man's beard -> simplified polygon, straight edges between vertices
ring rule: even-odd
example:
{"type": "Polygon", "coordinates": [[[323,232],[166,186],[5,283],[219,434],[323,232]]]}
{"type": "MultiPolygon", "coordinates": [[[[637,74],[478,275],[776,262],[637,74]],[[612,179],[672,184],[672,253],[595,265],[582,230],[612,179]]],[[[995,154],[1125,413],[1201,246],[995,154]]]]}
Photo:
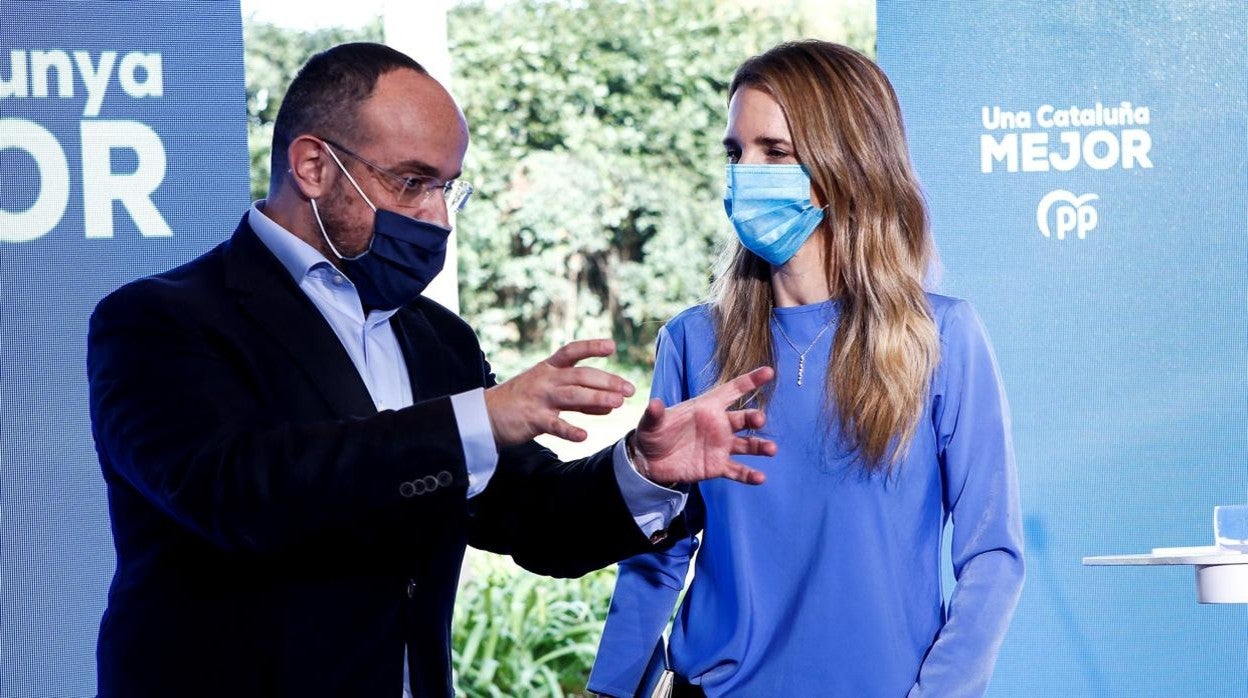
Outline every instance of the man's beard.
{"type": "MultiPolygon", "coordinates": [[[[365,235],[348,235],[353,226],[360,226],[358,219],[354,221],[345,213],[350,210],[352,196],[358,198],[359,194],[353,190],[349,192],[343,190],[343,179],[339,178],[337,185],[318,201],[318,207],[325,234],[339,254],[346,258],[355,257],[368,250],[371,239],[371,231],[365,235]],[[355,243],[347,242],[356,239],[355,243]]],[[[330,250],[323,251],[332,255],[330,250]]]]}

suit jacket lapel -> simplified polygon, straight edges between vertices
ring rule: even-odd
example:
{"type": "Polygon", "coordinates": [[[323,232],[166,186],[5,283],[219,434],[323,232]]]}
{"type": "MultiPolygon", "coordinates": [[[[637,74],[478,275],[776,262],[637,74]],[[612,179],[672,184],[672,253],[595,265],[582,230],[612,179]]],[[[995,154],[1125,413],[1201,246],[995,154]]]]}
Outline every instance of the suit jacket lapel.
{"type": "Polygon", "coordinates": [[[393,317],[391,321],[408,369],[414,402],[455,392],[448,382],[448,364],[440,354],[445,350],[423,313],[418,310],[407,307],[400,309],[393,317]]]}
{"type": "Polygon", "coordinates": [[[300,367],[341,417],[358,417],[376,414],[376,409],[365,385],[337,336],[316,307],[299,288],[287,271],[253,232],[244,217],[225,249],[226,286],[235,294],[242,311],[253,318],[257,327],[285,347],[293,364],[300,367]]]}

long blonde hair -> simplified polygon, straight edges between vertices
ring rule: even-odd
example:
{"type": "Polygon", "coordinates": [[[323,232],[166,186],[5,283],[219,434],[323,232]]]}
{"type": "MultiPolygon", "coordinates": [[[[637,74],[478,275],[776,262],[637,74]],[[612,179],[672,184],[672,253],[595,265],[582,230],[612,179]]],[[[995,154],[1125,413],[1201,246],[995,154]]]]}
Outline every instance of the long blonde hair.
{"type": "MultiPolygon", "coordinates": [[[[784,43],[745,62],[734,75],[728,98],[744,87],[758,89],[775,99],[786,116],[798,160],[810,171],[814,192],[829,209],[820,225],[827,282],[841,309],[827,372],[826,394],[847,446],[859,453],[866,474],[890,473],[911,444],[926,402],[930,380],[939,359],[939,337],[924,290],[924,278],[935,254],[923,198],[909,158],[898,100],[884,73],[870,60],[848,47],[821,41],[784,43]]],[[[716,359],[721,381],[761,365],[775,366],[771,328],[773,300],[769,265],[732,239],[711,290],[717,340],[716,359]]],[[[758,396],[765,406],[769,392],[758,396]]]]}

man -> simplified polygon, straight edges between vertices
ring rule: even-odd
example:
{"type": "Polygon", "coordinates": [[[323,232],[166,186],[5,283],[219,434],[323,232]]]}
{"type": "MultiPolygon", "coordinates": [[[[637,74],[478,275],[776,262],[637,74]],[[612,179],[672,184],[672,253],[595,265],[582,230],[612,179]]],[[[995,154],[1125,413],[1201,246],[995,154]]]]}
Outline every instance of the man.
{"type": "Polygon", "coordinates": [[[91,320],[88,357],[93,427],[109,498],[118,563],[98,641],[100,696],[398,696],[406,669],[415,696],[450,696],[450,616],[465,545],[506,553],[531,570],[553,575],[577,575],[657,545],[678,520],[684,494],[667,486],[721,476],[758,484],[763,475],[730,460],[731,454],[774,454],[772,443],[733,434],[763,425],[761,412],[726,408],[771,378],[762,368],[701,399],[665,411],[656,400],[628,439],[588,459],[564,464],[530,440],[541,432],[579,441],[586,434],[558,418],[562,409],[601,415],[620,405],[634,388],[615,375],[575,365],[580,359],[612,353],[609,340],[573,342],[511,381],[496,385],[469,326],[419,293],[442,265],[450,215],[471,191],[458,180],[469,137],[463,116],[447,92],[410,58],[378,44],[347,44],[314,56],[291,84],[276,122],[270,197],[252,207],[228,241],[181,268],[125,286],[101,302],[91,320]]]}

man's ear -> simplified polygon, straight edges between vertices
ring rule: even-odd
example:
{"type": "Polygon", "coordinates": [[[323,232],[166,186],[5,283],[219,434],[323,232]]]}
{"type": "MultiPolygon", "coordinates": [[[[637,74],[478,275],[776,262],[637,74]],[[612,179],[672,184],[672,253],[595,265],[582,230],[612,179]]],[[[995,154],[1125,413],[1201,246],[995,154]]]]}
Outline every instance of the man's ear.
{"type": "Polygon", "coordinates": [[[337,171],[336,166],[326,151],[325,146],[320,140],[307,135],[301,135],[293,140],[288,148],[287,156],[290,170],[289,177],[294,187],[307,199],[317,199],[327,193],[333,185],[337,171]]]}

